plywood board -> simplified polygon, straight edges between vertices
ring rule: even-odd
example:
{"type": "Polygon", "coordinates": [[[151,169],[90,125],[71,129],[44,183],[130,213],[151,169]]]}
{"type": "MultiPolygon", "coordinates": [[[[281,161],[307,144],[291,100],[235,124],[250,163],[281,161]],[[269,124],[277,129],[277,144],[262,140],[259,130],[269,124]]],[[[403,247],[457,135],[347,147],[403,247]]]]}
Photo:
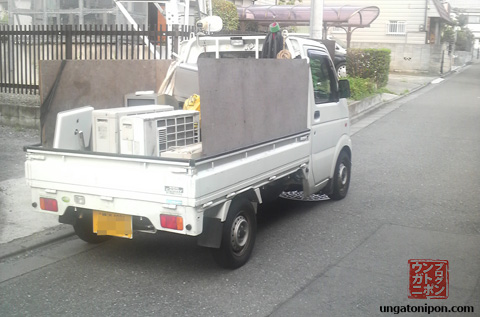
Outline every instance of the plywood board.
{"type": "Polygon", "coordinates": [[[304,131],[308,128],[308,92],[309,74],[308,65],[305,60],[245,59],[199,59],[199,82],[201,105],[201,124],[203,151],[204,156],[216,155],[304,131]]]}
{"type": "MultiPolygon", "coordinates": [[[[124,95],[135,91],[158,90],[172,61],[166,60],[155,61],[151,60],[109,60],[85,61],[69,60],[63,70],[55,96],[42,125],[42,144],[47,147],[52,147],[57,112],[72,109],[89,105],[97,109],[120,107],[124,105],[124,95]]],[[[40,90],[42,103],[47,96],[54,83],[62,61],[40,61],[40,90]]]]}

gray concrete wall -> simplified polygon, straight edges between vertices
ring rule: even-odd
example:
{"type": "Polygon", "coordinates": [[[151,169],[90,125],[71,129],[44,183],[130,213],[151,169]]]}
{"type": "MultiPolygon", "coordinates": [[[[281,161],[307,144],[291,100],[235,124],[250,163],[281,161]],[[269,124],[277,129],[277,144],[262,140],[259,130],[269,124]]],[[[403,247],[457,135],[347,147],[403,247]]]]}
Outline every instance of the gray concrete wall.
{"type": "Polygon", "coordinates": [[[30,128],[40,128],[40,97],[37,95],[30,95],[16,94],[0,93],[0,124],[11,126],[16,126],[30,128]]]}
{"type": "Polygon", "coordinates": [[[462,66],[472,61],[473,57],[472,52],[460,51],[456,51],[455,54],[454,61],[454,65],[457,66],[462,66]]]}
{"type": "Polygon", "coordinates": [[[442,52],[445,51],[443,63],[443,73],[449,72],[451,69],[453,61],[451,56],[449,56],[445,45],[415,44],[404,44],[382,43],[352,43],[352,47],[357,48],[374,48],[378,49],[383,48],[390,49],[391,53],[390,72],[404,72],[421,73],[438,74],[441,68],[442,52]]]}

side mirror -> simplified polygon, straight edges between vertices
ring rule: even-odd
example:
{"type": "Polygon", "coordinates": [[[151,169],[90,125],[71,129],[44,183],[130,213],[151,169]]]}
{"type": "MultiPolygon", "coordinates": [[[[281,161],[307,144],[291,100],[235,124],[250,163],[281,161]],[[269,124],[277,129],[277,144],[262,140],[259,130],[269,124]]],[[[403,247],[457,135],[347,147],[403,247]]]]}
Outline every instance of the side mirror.
{"type": "Polygon", "coordinates": [[[339,92],[340,98],[349,98],[351,95],[349,81],[346,79],[343,79],[339,80],[339,92]]]}

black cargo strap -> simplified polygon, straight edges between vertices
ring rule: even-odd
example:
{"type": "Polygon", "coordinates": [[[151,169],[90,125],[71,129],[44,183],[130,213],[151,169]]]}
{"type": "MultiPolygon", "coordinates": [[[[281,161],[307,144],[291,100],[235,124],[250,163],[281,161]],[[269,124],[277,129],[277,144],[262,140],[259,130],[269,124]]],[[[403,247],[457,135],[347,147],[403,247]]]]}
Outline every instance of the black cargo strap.
{"type": "Polygon", "coordinates": [[[52,103],[56,93],[57,88],[59,84],[61,76],[65,67],[67,61],[66,60],[62,60],[59,71],[57,73],[55,81],[49,92],[47,96],[44,100],[42,104],[40,110],[41,138],[41,142],[43,145],[44,137],[44,128],[46,117],[50,110],[51,106],[52,103]]]}

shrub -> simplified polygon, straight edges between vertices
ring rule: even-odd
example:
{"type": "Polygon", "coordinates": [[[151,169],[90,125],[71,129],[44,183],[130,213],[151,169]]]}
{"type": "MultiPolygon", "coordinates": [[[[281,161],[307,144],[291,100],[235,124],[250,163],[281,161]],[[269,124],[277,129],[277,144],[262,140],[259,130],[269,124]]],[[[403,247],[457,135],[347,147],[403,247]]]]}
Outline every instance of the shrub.
{"type": "Polygon", "coordinates": [[[349,76],[353,77],[357,77],[365,79],[370,78],[378,88],[385,87],[388,82],[388,78],[390,61],[390,55],[391,51],[388,49],[349,49],[347,53],[347,67],[349,76]]]}
{"type": "Polygon", "coordinates": [[[473,33],[467,28],[466,28],[457,32],[456,48],[456,50],[461,51],[471,51],[472,47],[473,47],[474,37],[473,33]]]}
{"type": "Polygon", "coordinates": [[[356,100],[360,100],[372,95],[376,93],[376,91],[375,84],[370,80],[372,79],[355,77],[350,77],[350,73],[346,78],[349,82],[350,86],[351,96],[350,98],[356,100]]]}
{"type": "Polygon", "coordinates": [[[219,16],[223,22],[223,29],[221,30],[228,31],[233,31],[238,29],[239,25],[239,20],[237,11],[236,6],[232,3],[226,0],[212,0],[212,11],[213,15],[219,16]]]}

